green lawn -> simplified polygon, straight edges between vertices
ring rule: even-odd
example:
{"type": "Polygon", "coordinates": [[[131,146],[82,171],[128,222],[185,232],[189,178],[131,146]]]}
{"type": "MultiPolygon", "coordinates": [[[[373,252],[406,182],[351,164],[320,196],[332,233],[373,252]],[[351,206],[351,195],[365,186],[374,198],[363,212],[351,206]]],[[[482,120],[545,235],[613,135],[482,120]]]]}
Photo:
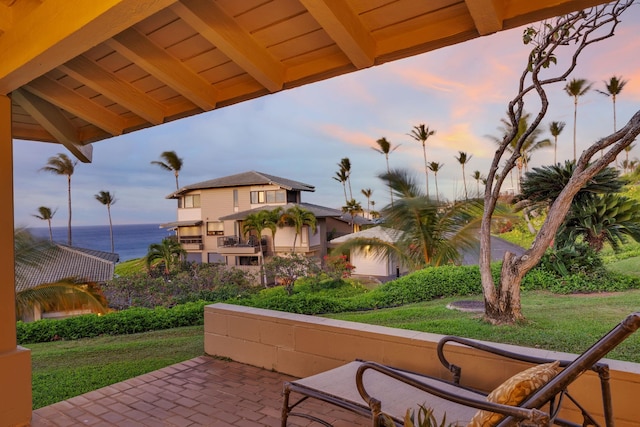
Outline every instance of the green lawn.
{"type": "Polygon", "coordinates": [[[613,262],[606,264],[607,269],[620,273],[627,275],[632,276],[640,277],[640,268],[639,270],[640,262],[640,257],[633,257],[613,262]]]}
{"type": "MultiPolygon", "coordinates": [[[[630,313],[640,310],[640,290],[609,294],[569,295],[563,296],[540,292],[524,293],[522,299],[523,313],[527,320],[525,324],[513,326],[492,326],[482,321],[479,314],[446,309],[446,305],[457,298],[447,298],[395,308],[363,312],[334,314],[326,316],[332,318],[447,335],[455,335],[484,340],[573,353],[581,353],[630,313]]],[[[607,356],[616,359],[640,363],[640,333],[636,333],[607,356]]]]}
{"type": "Polygon", "coordinates": [[[32,352],[32,370],[33,408],[35,409],[155,370],[202,355],[204,334],[202,325],[132,335],[106,336],[98,338],[35,344],[28,345],[32,352]]]}

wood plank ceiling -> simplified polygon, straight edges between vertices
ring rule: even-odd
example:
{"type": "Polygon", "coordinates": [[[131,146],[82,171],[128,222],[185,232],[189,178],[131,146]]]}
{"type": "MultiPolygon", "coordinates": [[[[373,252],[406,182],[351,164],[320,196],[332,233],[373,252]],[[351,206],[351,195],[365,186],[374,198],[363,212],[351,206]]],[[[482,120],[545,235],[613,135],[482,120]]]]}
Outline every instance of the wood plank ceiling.
{"type": "Polygon", "coordinates": [[[13,138],[61,143],[83,162],[91,162],[91,143],[101,140],[331,77],[429,51],[477,37],[602,3],[597,0],[206,0],[104,0],[97,1],[41,0],[0,0],[0,93],[12,96],[13,138]]]}

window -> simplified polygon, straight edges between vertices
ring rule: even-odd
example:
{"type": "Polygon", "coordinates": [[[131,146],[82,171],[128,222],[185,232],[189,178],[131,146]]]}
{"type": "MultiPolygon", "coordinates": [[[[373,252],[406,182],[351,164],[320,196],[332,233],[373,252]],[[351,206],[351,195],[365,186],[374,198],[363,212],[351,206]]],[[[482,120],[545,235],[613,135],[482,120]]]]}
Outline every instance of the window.
{"type": "Polygon", "coordinates": [[[185,196],[181,199],[183,203],[181,207],[180,205],[179,207],[184,208],[199,208],[200,206],[200,197],[199,193],[194,195],[187,195],[185,196]]]}
{"type": "Polygon", "coordinates": [[[220,236],[224,235],[224,223],[221,221],[210,221],[212,222],[207,222],[207,235],[210,236],[220,236]]]}
{"type": "Polygon", "coordinates": [[[286,203],[286,190],[269,190],[267,191],[252,191],[250,194],[251,204],[277,203],[286,203]]]}
{"type": "Polygon", "coordinates": [[[234,208],[238,208],[239,206],[238,190],[236,189],[234,189],[233,192],[233,204],[234,208]]]}

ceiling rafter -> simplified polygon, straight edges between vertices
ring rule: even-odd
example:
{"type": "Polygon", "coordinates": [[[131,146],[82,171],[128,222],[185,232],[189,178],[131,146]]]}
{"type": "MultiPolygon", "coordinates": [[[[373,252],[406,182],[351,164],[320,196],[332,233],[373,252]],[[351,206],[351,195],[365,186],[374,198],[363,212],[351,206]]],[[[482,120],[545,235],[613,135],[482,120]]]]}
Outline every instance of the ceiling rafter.
{"type": "Polygon", "coordinates": [[[102,94],[106,97],[115,102],[122,105],[146,121],[155,125],[163,123],[166,114],[162,105],[120,78],[104,69],[94,62],[84,56],[81,55],[59,67],[59,69],[81,83],[102,94]]]}
{"type": "Polygon", "coordinates": [[[47,77],[43,76],[26,85],[25,89],[37,96],[62,109],[67,111],[84,120],[102,129],[113,136],[122,134],[127,125],[124,119],[90,100],[82,96],[70,89],[47,77]]]}
{"type": "Polygon", "coordinates": [[[110,37],[167,7],[178,0],[110,0],[70,2],[66,0],[48,0],[42,2],[20,21],[20,25],[14,25],[0,37],[0,93],[6,94],[102,42],[106,38],[110,37]]]}
{"type": "Polygon", "coordinates": [[[503,10],[499,10],[495,0],[464,0],[467,6],[479,35],[483,36],[497,32],[503,29],[503,10]]]}
{"type": "Polygon", "coordinates": [[[166,84],[205,111],[214,110],[218,97],[218,91],[206,81],[164,50],[158,46],[134,28],[130,28],[106,41],[106,44],[131,61],[166,84]]]}
{"type": "Polygon", "coordinates": [[[276,60],[235,22],[218,6],[212,0],[184,0],[174,4],[171,8],[175,13],[235,63],[243,69],[257,81],[271,92],[280,91],[284,83],[284,66],[276,60]]]}
{"type": "Polygon", "coordinates": [[[369,67],[374,64],[376,52],[376,42],[350,8],[346,2],[329,0],[300,0],[308,11],[336,43],[354,65],[359,69],[369,67]]]}
{"type": "Polygon", "coordinates": [[[12,92],[12,99],[19,104],[27,112],[48,132],[62,144],[75,156],[82,162],[89,163],[92,161],[93,148],[92,144],[86,145],[82,145],[73,126],[56,106],[31,93],[22,89],[17,89],[12,92]]]}

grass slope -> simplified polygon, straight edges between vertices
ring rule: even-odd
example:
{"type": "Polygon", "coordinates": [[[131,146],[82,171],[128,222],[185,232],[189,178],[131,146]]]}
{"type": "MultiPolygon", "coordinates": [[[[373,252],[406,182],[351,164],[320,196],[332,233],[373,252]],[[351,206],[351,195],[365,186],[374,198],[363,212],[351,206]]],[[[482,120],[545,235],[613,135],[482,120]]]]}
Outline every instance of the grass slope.
{"type": "Polygon", "coordinates": [[[203,341],[204,337],[203,326],[195,326],[138,334],[118,336],[106,336],[97,338],[34,344],[28,346],[32,352],[32,375],[33,409],[49,405],[87,392],[202,355],[204,346],[203,341]]]}

